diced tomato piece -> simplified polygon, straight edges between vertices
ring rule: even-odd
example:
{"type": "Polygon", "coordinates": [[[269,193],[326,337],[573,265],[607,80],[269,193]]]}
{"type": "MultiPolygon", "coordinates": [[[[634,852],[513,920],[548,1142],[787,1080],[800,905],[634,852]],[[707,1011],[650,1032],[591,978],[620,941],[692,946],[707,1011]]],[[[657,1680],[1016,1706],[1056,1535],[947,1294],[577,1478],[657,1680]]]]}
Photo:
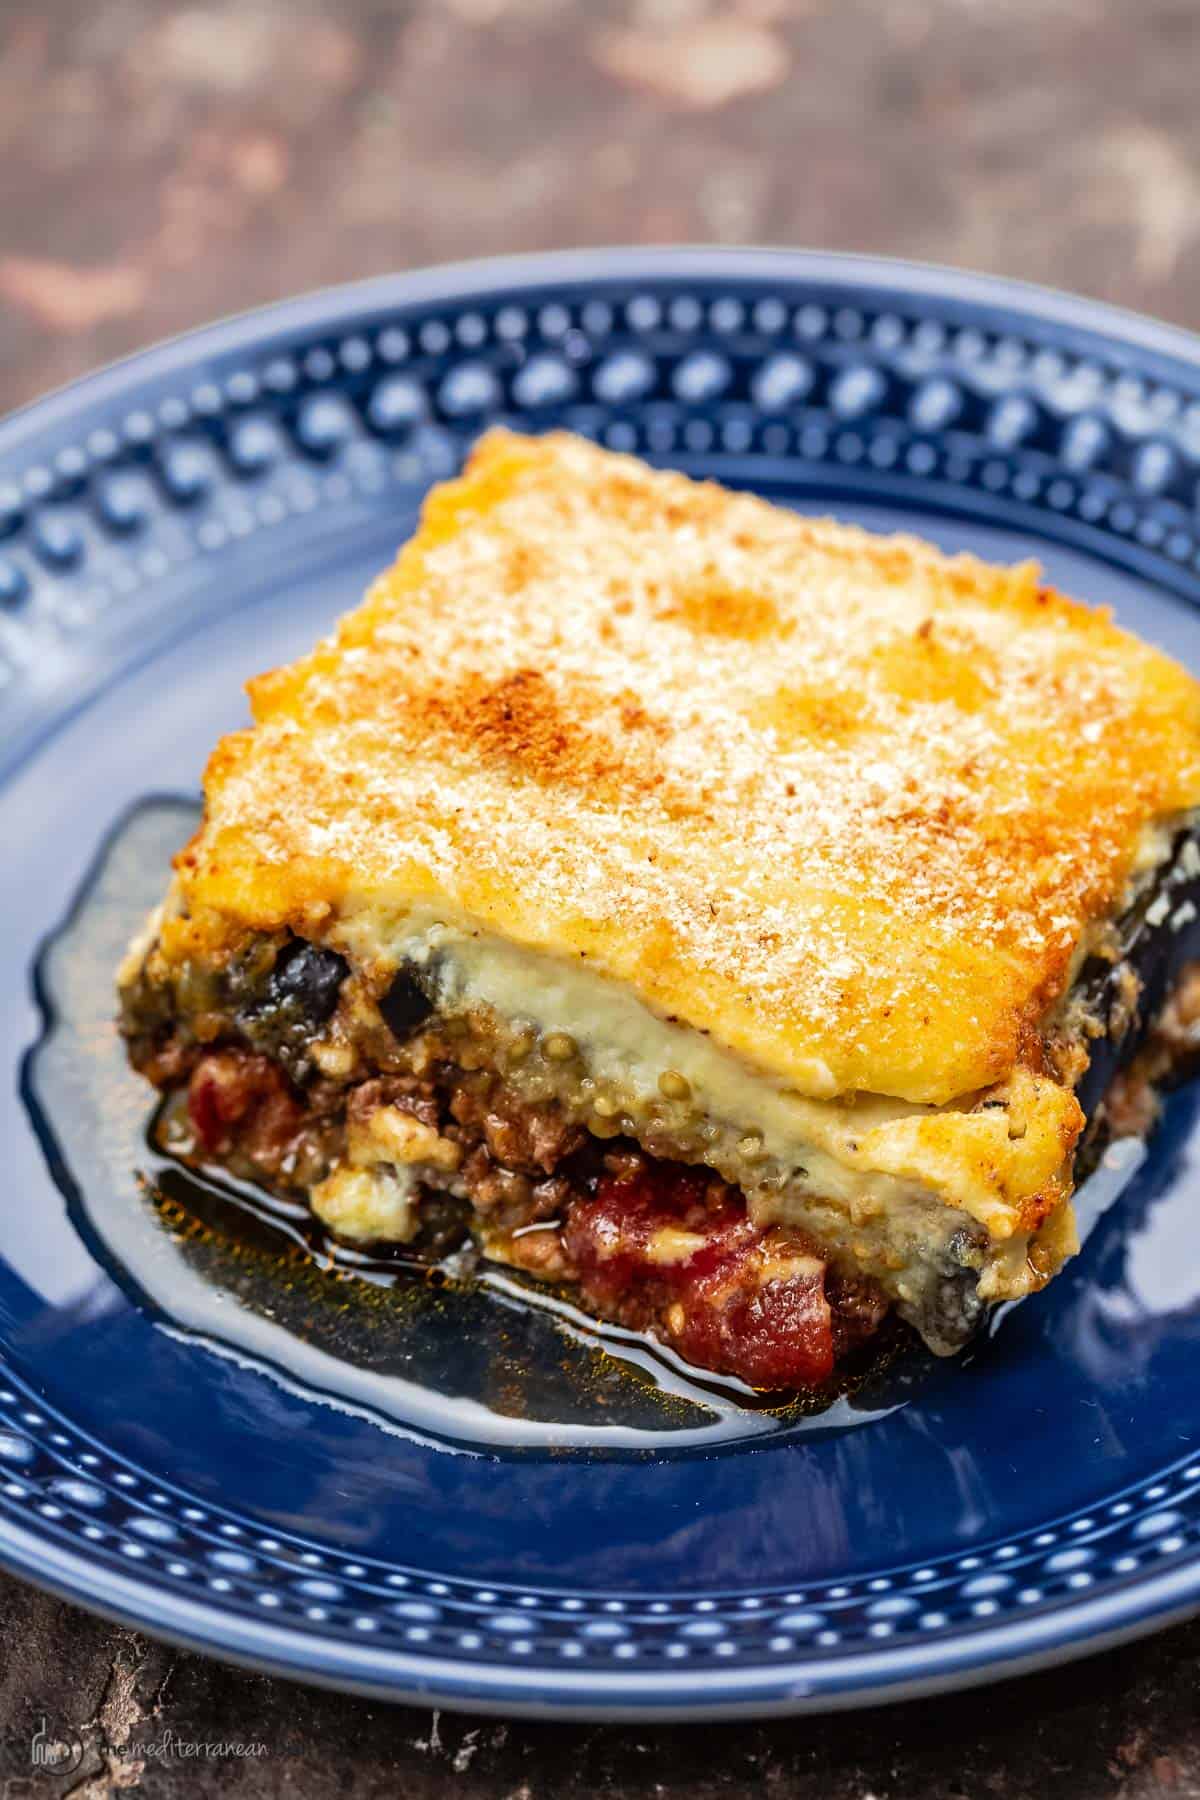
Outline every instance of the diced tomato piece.
{"type": "Polygon", "coordinates": [[[564,1229],[564,1241],[586,1297],[601,1310],[614,1312],[631,1324],[655,1324],[689,1361],[736,1375],[757,1387],[814,1387],[831,1374],[834,1358],[831,1311],[824,1291],[825,1266],[802,1242],[778,1230],[764,1232],[752,1223],[735,1191],[705,1170],[658,1162],[645,1165],[630,1177],[602,1177],[594,1198],[572,1204],[564,1229]]]}
{"type": "Polygon", "coordinates": [[[216,1153],[228,1141],[229,1129],[245,1111],[245,1093],[237,1063],[218,1054],[203,1058],[194,1071],[188,1088],[188,1110],[191,1123],[201,1145],[208,1153],[216,1153]]]}
{"type": "Polygon", "coordinates": [[[188,1114],[200,1145],[209,1155],[227,1151],[236,1132],[252,1121],[257,1137],[267,1132],[280,1138],[294,1132],[301,1115],[283,1074],[265,1057],[235,1050],[210,1052],[196,1065],[188,1089],[188,1114]]]}
{"type": "Polygon", "coordinates": [[[779,1278],[760,1279],[754,1265],[759,1259],[753,1254],[688,1289],[681,1328],[670,1335],[683,1357],[704,1367],[729,1370],[753,1386],[764,1388],[817,1386],[832,1374],[834,1359],[831,1312],[824,1293],[824,1265],[807,1258],[799,1259],[808,1266],[779,1278]]]}

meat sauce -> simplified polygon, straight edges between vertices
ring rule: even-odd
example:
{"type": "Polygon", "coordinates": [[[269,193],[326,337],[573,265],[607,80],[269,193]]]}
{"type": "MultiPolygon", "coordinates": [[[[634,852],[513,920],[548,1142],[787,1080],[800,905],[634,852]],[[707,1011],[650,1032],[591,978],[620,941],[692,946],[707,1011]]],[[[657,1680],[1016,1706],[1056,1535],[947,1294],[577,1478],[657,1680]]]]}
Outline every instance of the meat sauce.
{"type": "Polygon", "coordinates": [[[803,1241],[779,1229],[757,1229],[732,1191],[703,1170],[662,1162],[648,1163],[630,1177],[603,1176],[593,1198],[573,1202],[562,1235],[585,1296],[596,1308],[634,1326],[656,1325],[688,1362],[734,1375],[759,1388],[813,1387],[832,1374],[836,1353],[834,1313],[825,1292],[826,1267],[803,1241]]]}
{"type": "Polygon", "coordinates": [[[300,1098],[283,1071],[266,1056],[237,1049],[214,1051],[203,1057],[192,1072],[188,1088],[188,1114],[198,1147],[207,1156],[228,1161],[236,1151],[259,1176],[276,1179],[303,1174],[306,1155],[318,1160],[319,1119],[310,1095],[300,1098]]]}
{"type": "MultiPolygon", "coordinates": [[[[689,1362],[764,1389],[814,1389],[828,1380],[838,1359],[877,1329],[887,1310],[883,1297],[866,1282],[852,1282],[830,1270],[806,1239],[784,1227],[760,1228],[752,1222],[737,1191],[706,1169],[656,1159],[639,1150],[596,1158],[599,1144],[574,1156],[578,1131],[558,1143],[555,1214],[528,1244],[554,1254],[540,1275],[573,1281],[592,1310],[637,1330],[652,1329],[689,1362]]],[[[268,1057],[239,1047],[209,1051],[191,1072],[187,1108],[199,1152],[231,1163],[242,1159],[257,1178],[303,1180],[305,1162],[336,1151],[335,1139],[323,1143],[323,1125],[346,1110],[347,1096],[314,1084],[302,1095],[268,1057]]],[[[488,1181],[481,1177],[469,1190],[479,1216],[488,1216],[488,1181]]],[[[475,1156],[491,1156],[481,1141],[475,1156]]],[[[527,1255],[510,1259],[529,1267],[527,1255]]],[[[451,1107],[452,1122],[463,1109],[451,1107]]]]}

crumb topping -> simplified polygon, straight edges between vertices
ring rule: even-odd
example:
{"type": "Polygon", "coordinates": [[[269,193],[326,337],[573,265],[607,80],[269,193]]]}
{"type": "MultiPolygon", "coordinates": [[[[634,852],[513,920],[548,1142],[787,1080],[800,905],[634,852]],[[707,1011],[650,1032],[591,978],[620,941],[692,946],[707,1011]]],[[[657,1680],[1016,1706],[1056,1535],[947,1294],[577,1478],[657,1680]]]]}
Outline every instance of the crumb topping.
{"type": "Polygon", "coordinates": [[[578,959],[629,983],[646,1003],[703,1031],[804,1092],[818,1065],[839,1094],[861,1090],[938,1104],[987,1085],[1034,1055],[1037,1025],[1064,986],[1085,925],[1117,906],[1144,826],[1200,803],[1200,689],[1181,668],[1095,612],[1044,588],[1032,563],[1002,570],[904,538],[885,539],[652,469],[561,434],[534,440],[495,431],[479,444],[463,477],[429,496],[420,530],[364,601],[313,654],[251,683],[254,728],[225,738],[209,763],[206,824],[179,863],[187,903],[264,930],[292,923],[319,902],[331,943],[347,913],[432,899],[516,941],[578,959]]]}

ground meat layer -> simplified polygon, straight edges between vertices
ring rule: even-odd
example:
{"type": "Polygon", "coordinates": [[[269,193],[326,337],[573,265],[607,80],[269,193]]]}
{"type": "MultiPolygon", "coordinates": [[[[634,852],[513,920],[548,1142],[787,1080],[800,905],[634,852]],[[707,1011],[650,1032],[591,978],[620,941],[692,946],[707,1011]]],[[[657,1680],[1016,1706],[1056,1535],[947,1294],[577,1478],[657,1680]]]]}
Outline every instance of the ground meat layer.
{"type": "Polygon", "coordinates": [[[471,1224],[487,1253],[540,1277],[574,1286],[591,1312],[662,1337],[690,1363],[769,1389],[813,1389],[828,1380],[838,1359],[876,1331],[888,1311],[886,1300],[866,1282],[851,1282],[831,1271],[814,1247],[795,1231],[753,1226],[738,1191],[709,1170],[653,1158],[629,1139],[599,1141],[548,1103],[536,1106],[520,1101],[493,1072],[440,1063],[423,1076],[378,1076],[346,1088],[319,1080],[300,1090],[276,1062],[249,1048],[234,1044],[195,1057],[186,1089],[190,1140],[177,1137],[171,1148],[200,1161],[215,1161],[276,1188],[307,1189],[374,1138],[395,1138],[397,1121],[440,1157],[448,1185],[470,1206],[471,1224]]]}

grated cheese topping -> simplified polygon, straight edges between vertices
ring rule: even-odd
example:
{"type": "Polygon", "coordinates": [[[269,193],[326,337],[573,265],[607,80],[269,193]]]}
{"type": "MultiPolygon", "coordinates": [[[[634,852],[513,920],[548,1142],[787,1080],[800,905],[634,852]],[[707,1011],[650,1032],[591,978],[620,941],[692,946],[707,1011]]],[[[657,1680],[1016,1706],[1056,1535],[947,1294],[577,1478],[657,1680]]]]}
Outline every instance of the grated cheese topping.
{"type": "Polygon", "coordinates": [[[444,908],[503,939],[576,960],[628,986],[656,1014],[691,1026],[801,1095],[828,1099],[861,1091],[941,1105],[1037,1063],[1037,1028],[1062,992],[1089,925],[1118,908],[1148,828],[1200,803],[1200,688],[1178,665],[1094,612],[1043,587],[1033,563],[1008,569],[779,509],[558,435],[533,440],[495,431],[480,442],[463,476],[429,496],[420,530],[364,601],[311,655],[250,684],[255,725],[222,741],[206,773],[206,822],[178,866],[194,929],[205,912],[260,930],[286,924],[335,944],[348,922],[371,910],[393,931],[414,906],[444,908]]]}

